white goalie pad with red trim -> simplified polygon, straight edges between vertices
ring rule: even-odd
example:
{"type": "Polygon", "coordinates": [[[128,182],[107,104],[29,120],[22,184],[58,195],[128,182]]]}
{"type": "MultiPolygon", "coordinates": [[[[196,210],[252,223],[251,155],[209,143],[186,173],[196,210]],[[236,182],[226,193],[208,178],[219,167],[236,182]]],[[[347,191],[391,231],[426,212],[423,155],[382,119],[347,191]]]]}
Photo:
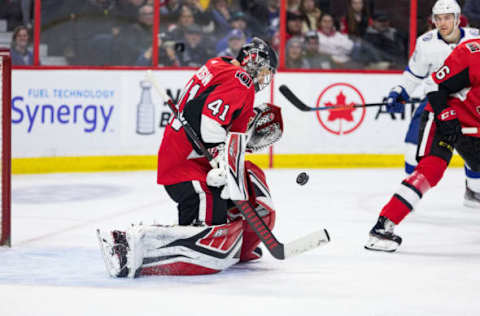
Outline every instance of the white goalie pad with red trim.
{"type": "Polygon", "coordinates": [[[136,273],[129,272],[129,276],[134,277],[141,275],[196,275],[217,273],[230,267],[239,261],[242,242],[242,221],[235,221],[228,224],[211,226],[147,226],[139,225],[126,232],[128,242],[132,252],[127,259],[136,258],[137,266],[131,266],[128,268],[136,273]],[[141,261],[137,260],[141,256],[141,261]]]}
{"type": "MultiPolygon", "coordinates": [[[[249,202],[255,209],[258,214],[269,228],[271,230],[274,228],[276,215],[275,209],[266,180],[265,174],[260,168],[250,161],[246,161],[245,165],[247,184],[249,191],[249,202]]],[[[243,221],[243,240],[240,261],[247,261],[259,258],[255,251],[260,242],[259,238],[246,221],[243,221]]],[[[237,208],[232,208],[226,213],[230,221],[234,221],[243,218],[240,212],[237,208]]]]}
{"type": "Polygon", "coordinates": [[[226,146],[226,153],[225,158],[227,161],[227,168],[226,185],[229,192],[229,199],[238,201],[243,200],[248,200],[248,191],[245,179],[245,155],[247,134],[230,132],[227,137],[226,146]]]}

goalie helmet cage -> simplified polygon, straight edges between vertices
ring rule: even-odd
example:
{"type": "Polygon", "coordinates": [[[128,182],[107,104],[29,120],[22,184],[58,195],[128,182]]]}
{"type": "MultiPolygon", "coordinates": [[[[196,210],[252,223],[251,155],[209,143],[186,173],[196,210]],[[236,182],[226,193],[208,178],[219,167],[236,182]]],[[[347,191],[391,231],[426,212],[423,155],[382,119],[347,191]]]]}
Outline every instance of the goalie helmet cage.
{"type": "Polygon", "coordinates": [[[0,230],[0,246],[11,246],[11,203],[10,199],[11,195],[10,175],[11,171],[11,60],[9,50],[0,49],[0,80],[1,102],[0,112],[2,126],[1,131],[1,172],[1,189],[0,230]]]}

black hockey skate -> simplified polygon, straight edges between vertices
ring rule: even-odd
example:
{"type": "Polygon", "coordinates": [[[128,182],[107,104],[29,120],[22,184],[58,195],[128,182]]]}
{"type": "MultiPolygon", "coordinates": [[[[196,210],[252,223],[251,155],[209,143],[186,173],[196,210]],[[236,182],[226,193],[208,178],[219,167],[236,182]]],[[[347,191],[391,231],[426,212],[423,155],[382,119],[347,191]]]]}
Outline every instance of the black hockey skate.
{"type": "Polygon", "coordinates": [[[369,239],[363,248],[370,250],[389,252],[394,252],[400,245],[403,239],[399,236],[394,234],[394,230],[395,224],[387,218],[381,215],[374,227],[370,230],[369,235],[369,239]]]}
{"type": "Polygon", "coordinates": [[[480,193],[472,191],[468,186],[466,182],[466,188],[464,198],[464,205],[468,207],[475,208],[480,208],[480,193]]]}

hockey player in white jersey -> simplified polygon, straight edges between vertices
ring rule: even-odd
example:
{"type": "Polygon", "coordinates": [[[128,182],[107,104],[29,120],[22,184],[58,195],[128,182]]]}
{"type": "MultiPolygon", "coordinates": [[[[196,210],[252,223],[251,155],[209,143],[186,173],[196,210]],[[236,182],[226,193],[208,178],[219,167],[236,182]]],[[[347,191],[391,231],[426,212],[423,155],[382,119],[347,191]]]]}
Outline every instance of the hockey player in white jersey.
{"type": "MultiPolygon", "coordinates": [[[[454,0],[438,0],[434,5],[432,9],[432,20],[437,28],[420,36],[416,42],[416,47],[414,52],[410,59],[407,67],[403,73],[402,78],[399,84],[391,89],[387,98],[387,110],[391,113],[404,113],[404,101],[408,100],[414,91],[420,86],[424,96],[431,91],[436,90],[436,86],[423,79],[426,79],[441,66],[446,58],[458,44],[470,39],[479,37],[479,30],[472,28],[465,28],[459,27],[461,10],[459,4],[454,0]]],[[[405,170],[407,174],[411,174],[417,165],[416,152],[417,154],[418,137],[421,114],[427,102],[426,97],[422,102],[415,112],[409,126],[405,140],[407,147],[405,155],[405,170]]],[[[476,200],[468,185],[469,181],[475,181],[472,179],[480,179],[480,172],[474,172],[465,164],[466,179],[466,188],[464,204],[467,206],[480,208],[480,201],[476,200]]]]}

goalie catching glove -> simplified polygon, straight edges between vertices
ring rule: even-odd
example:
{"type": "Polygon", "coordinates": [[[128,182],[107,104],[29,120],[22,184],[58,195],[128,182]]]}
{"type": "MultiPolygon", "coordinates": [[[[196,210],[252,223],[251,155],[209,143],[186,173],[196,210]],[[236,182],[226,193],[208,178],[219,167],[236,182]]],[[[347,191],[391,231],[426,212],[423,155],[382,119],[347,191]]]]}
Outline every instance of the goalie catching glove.
{"type": "Polygon", "coordinates": [[[281,108],[273,104],[268,103],[264,103],[259,106],[254,108],[256,115],[249,125],[247,132],[247,141],[246,152],[252,152],[259,151],[277,142],[281,137],[283,133],[283,121],[281,113],[281,108]]]}

